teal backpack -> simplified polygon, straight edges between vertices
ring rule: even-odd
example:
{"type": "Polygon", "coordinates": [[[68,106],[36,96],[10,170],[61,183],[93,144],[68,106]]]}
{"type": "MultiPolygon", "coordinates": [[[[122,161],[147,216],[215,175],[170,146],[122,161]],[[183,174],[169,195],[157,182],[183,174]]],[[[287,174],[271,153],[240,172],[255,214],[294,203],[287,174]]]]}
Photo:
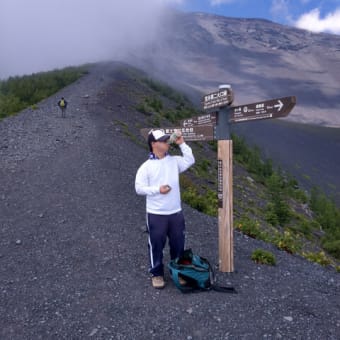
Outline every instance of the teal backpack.
{"type": "Polygon", "coordinates": [[[174,283],[179,290],[184,293],[198,291],[204,291],[213,290],[221,292],[236,293],[236,290],[232,287],[223,287],[215,285],[215,275],[213,269],[208,260],[192,253],[191,248],[184,251],[182,256],[171,261],[168,265],[171,277],[174,283]],[[180,278],[184,280],[185,284],[180,284],[180,278]]]}

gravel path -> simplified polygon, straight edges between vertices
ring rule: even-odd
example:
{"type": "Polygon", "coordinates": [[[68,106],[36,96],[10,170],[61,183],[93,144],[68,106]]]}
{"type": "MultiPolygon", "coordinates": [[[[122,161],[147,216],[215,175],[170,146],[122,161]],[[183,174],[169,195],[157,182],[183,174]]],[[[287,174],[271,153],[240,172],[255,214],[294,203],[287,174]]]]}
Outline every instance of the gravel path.
{"type": "MultiPolygon", "coordinates": [[[[153,290],[148,277],[147,240],[144,224],[145,210],[144,199],[135,195],[134,188],[134,177],[138,167],[146,158],[146,151],[131,141],[114,121],[134,122],[137,113],[120,104],[121,96],[107,89],[127,81],[115,65],[102,64],[95,67],[90,74],[39,104],[39,110],[27,110],[0,123],[0,339],[265,339],[340,339],[340,276],[329,268],[324,268],[278,250],[272,246],[235,232],[235,272],[231,274],[217,273],[219,284],[233,284],[240,293],[233,295],[211,292],[182,295],[169,280],[165,289],[161,291],[153,290]],[[255,265],[250,259],[251,252],[258,247],[271,250],[277,257],[277,267],[255,265]],[[56,107],[56,100],[62,95],[69,101],[67,117],[62,119],[56,107]]],[[[187,246],[213,262],[217,263],[217,220],[184,206],[187,223],[187,246]]]]}

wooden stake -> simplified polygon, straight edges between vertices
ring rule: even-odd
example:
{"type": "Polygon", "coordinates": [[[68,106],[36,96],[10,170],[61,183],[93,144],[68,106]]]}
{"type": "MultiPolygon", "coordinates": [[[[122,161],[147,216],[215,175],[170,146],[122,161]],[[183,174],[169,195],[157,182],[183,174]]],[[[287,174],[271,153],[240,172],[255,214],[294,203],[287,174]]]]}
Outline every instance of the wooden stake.
{"type": "Polygon", "coordinates": [[[222,272],[234,272],[233,249],[233,186],[232,151],[232,140],[218,140],[218,191],[219,207],[218,212],[219,234],[219,270],[222,272]]]}

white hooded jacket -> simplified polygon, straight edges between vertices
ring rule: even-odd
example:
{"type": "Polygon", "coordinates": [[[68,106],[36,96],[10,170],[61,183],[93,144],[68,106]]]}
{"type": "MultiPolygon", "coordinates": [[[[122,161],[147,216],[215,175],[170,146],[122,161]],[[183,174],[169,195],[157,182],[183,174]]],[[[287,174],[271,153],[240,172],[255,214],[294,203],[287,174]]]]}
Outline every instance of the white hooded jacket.
{"type": "Polygon", "coordinates": [[[179,181],[179,173],[183,172],[195,163],[195,160],[191,149],[185,142],[179,145],[183,156],[175,156],[167,155],[161,159],[149,159],[141,165],[137,172],[135,182],[135,189],[138,195],[146,195],[146,209],[148,213],[163,215],[169,215],[181,211],[181,203],[179,181]],[[169,185],[172,189],[166,194],[160,194],[160,187],[163,185],[169,185]]]}

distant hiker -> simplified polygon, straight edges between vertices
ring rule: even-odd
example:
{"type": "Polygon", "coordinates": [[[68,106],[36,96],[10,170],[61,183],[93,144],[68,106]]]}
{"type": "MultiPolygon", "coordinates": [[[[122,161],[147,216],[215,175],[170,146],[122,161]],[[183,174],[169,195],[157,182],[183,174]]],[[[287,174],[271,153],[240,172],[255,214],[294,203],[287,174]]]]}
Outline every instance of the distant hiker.
{"type": "Polygon", "coordinates": [[[193,165],[195,161],[192,150],[185,142],[181,132],[176,130],[176,135],[171,136],[173,140],[180,148],[183,156],[172,156],[168,154],[169,146],[169,135],[165,134],[163,130],[157,129],[149,132],[148,139],[148,143],[150,151],[149,159],[142,164],[137,172],[135,182],[135,189],[137,194],[146,196],[147,225],[149,236],[148,244],[150,261],[150,272],[152,276],[152,284],[154,288],[161,288],[165,287],[164,276],[163,252],[166,242],[167,236],[169,240],[170,254],[171,260],[181,256],[184,250],[185,238],[185,222],[181,206],[179,179],[179,173],[183,172],[193,165]]]}
{"type": "Polygon", "coordinates": [[[64,119],[66,115],[67,102],[64,98],[63,96],[58,102],[58,105],[61,110],[62,116],[64,119]]]}

